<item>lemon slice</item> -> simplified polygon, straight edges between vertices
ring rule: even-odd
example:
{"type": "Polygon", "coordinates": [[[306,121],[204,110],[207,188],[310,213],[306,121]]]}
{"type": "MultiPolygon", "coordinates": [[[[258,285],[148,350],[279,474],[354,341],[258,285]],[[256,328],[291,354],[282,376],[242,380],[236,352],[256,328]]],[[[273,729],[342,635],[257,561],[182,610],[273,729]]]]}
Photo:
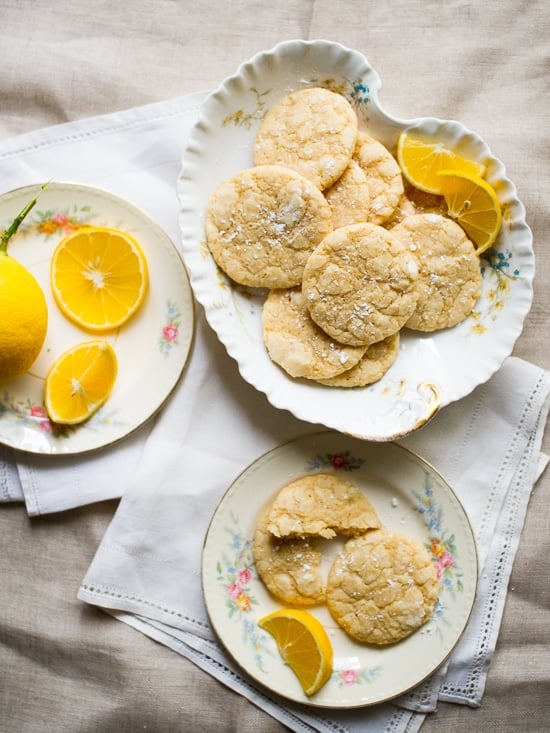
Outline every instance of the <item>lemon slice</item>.
{"type": "Polygon", "coordinates": [[[413,131],[404,131],[399,137],[397,147],[397,160],[406,179],[414,186],[423,191],[434,194],[442,194],[441,181],[438,177],[438,173],[443,170],[451,170],[481,177],[485,172],[485,166],[480,163],[463,158],[457,154],[443,143],[413,131]]]}
{"type": "Polygon", "coordinates": [[[489,183],[477,176],[445,170],[440,172],[438,176],[441,181],[441,188],[448,210],[448,216],[460,224],[474,244],[479,255],[492,246],[498,236],[502,223],[502,215],[500,203],[495,190],[489,183]]]}
{"type": "Polygon", "coordinates": [[[115,382],[118,370],[117,356],[110,344],[103,340],[94,340],[80,343],[64,352],[52,365],[47,375],[45,383],[44,402],[49,418],[55,423],[72,425],[80,423],[88,419],[105,403],[111,392],[115,382]]]}
{"type": "Polygon", "coordinates": [[[307,611],[295,609],[282,609],[265,616],[258,621],[259,626],[270,633],[274,638],[284,662],[290,667],[297,677],[306,695],[310,696],[316,693],[328,680],[332,674],[333,656],[332,646],[326,630],[318,619],[307,611]]]}
{"type": "Polygon", "coordinates": [[[79,229],[62,239],[54,250],[50,267],[50,281],[54,297],[61,311],[71,320],[83,328],[98,332],[114,329],[123,325],[137,312],[145,298],[148,282],[148,273],[146,259],[136,240],[127,233],[117,229],[91,226],[79,229]]]}

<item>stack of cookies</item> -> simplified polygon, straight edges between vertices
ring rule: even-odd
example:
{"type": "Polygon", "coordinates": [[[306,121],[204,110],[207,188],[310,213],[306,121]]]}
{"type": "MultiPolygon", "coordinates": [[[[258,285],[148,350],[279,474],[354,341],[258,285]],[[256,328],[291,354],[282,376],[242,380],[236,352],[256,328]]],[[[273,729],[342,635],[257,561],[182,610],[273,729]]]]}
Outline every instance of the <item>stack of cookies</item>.
{"type": "Polygon", "coordinates": [[[461,227],[445,215],[440,200],[425,200],[405,188],[399,165],[389,150],[359,127],[356,111],[343,96],[324,88],[312,87],[289,94],[267,112],[254,142],[253,165],[220,184],[209,199],[206,222],[207,244],[217,265],[235,282],[245,286],[268,289],[262,319],[265,344],[271,359],[292,378],[301,378],[336,387],[361,387],[379,380],[398,356],[401,329],[406,328],[426,332],[452,327],[469,316],[481,292],[481,271],[475,248],[461,227]]]}
{"type": "Polygon", "coordinates": [[[355,485],[332,474],[317,473],[305,475],[283,486],[272,501],[261,514],[254,533],[253,554],[259,576],[272,595],[285,603],[301,607],[326,604],[336,623],[350,636],[360,642],[378,645],[387,645],[404,639],[428,621],[432,616],[439,593],[439,584],[431,557],[423,545],[411,538],[383,527],[376,511],[363,492],[355,485]],[[323,570],[323,543],[338,536],[346,541],[331,564],[326,578],[323,570]]]}

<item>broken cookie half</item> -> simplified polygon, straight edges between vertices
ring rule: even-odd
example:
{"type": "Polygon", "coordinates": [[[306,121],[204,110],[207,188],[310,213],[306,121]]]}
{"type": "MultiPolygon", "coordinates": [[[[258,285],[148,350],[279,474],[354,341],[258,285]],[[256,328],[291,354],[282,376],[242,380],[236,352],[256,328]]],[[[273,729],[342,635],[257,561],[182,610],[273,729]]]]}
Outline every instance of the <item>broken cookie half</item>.
{"type": "Polygon", "coordinates": [[[279,599],[297,606],[316,605],[325,601],[326,581],[322,572],[322,541],[339,535],[347,538],[354,537],[368,530],[380,527],[380,521],[374,508],[357,486],[331,474],[318,473],[303,476],[283,486],[273,501],[262,513],[256,527],[253,543],[253,554],[258,574],[270,592],[279,599]]]}
{"type": "Polygon", "coordinates": [[[354,484],[331,474],[318,473],[303,476],[285,485],[279,492],[272,503],[268,518],[267,528],[276,538],[317,536],[330,539],[339,534],[346,536],[353,536],[381,526],[380,520],[373,506],[359,488],[354,484]]]}

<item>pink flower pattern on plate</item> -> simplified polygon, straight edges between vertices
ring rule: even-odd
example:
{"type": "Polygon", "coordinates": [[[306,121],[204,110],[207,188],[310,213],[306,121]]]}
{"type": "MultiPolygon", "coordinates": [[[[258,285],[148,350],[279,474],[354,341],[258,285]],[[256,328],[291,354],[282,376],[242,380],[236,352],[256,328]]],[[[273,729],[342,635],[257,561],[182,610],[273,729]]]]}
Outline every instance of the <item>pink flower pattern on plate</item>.
{"type": "Polygon", "coordinates": [[[256,578],[252,550],[252,541],[246,538],[239,525],[239,517],[231,516],[231,525],[225,528],[229,538],[227,552],[223,552],[216,564],[217,580],[222,586],[229,618],[235,620],[241,627],[243,642],[252,646],[254,650],[254,657],[259,669],[266,671],[264,663],[264,655],[272,656],[272,651],[270,645],[272,640],[265,632],[261,631],[251,613],[258,603],[251,586],[256,578]]]}
{"type": "MultiPolygon", "coordinates": [[[[430,540],[426,546],[433,559],[437,576],[441,583],[443,589],[453,592],[461,592],[463,588],[462,576],[457,561],[457,551],[454,534],[449,532],[444,528],[443,513],[441,506],[436,501],[428,473],[425,479],[424,490],[422,494],[416,494],[417,504],[416,511],[423,516],[425,524],[430,533],[430,540]]],[[[437,604],[441,606],[441,600],[437,604]]]]}
{"type": "Polygon", "coordinates": [[[350,472],[360,468],[364,461],[362,459],[352,456],[349,451],[335,453],[328,453],[324,455],[317,455],[310,460],[308,464],[308,470],[317,470],[320,468],[331,468],[337,471],[343,471],[350,472]]]}
{"type": "Polygon", "coordinates": [[[159,348],[162,353],[167,354],[178,344],[179,330],[181,323],[181,314],[175,302],[168,299],[167,306],[166,321],[161,330],[161,334],[159,340],[159,348]]]}
{"type": "Polygon", "coordinates": [[[379,666],[375,666],[368,668],[351,668],[339,669],[334,671],[332,677],[338,685],[340,687],[352,687],[356,685],[367,684],[371,682],[379,676],[382,668],[379,666]]]}
{"type": "Polygon", "coordinates": [[[55,210],[49,209],[44,211],[36,210],[33,214],[33,219],[27,224],[23,224],[20,228],[18,233],[23,236],[37,233],[45,236],[47,240],[54,236],[62,237],[90,223],[93,214],[91,206],[87,205],[78,207],[76,205],[68,209],[62,210],[55,210]]]}

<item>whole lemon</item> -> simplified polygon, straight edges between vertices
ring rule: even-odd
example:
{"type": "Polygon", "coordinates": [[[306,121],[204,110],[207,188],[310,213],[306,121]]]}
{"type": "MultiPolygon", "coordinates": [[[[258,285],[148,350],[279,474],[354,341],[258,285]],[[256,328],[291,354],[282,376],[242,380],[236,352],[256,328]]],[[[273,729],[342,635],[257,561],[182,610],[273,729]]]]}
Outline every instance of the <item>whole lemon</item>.
{"type": "Polygon", "coordinates": [[[14,379],[25,373],[32,365],[40,353],[45,340],[48,321],[48,313],[46,300],[43,291],[34,276],[20,263],[6,252],[8,243],[22,222],[37,202],[38,196],[49,184],[45,183],[40,188],[40,192],[19,213],[5,230],[0,233],[0,383],[14,379]]]}
{"type": "Polygon", "coordinates": [[[0,382],[10,381],[25,373],[32,365],[40,353],[45,340],[48,321],[47,303],[43,292],[35,277],[18,261],[0,249],[0,382]]]}

